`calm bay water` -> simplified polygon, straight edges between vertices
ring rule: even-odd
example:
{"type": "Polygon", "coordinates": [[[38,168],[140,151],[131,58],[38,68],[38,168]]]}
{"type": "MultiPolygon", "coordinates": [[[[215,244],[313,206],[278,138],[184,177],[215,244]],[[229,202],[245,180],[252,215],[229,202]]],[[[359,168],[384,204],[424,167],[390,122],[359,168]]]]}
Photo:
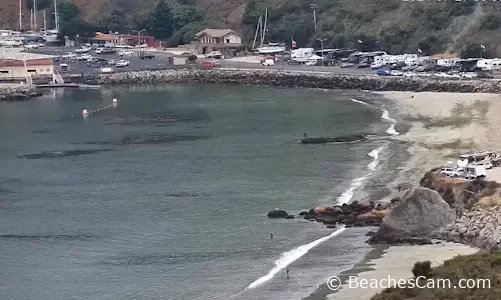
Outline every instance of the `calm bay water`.
{"type": "Polygon", "coordinates": [[[339,196],[344,201],[350,198],[349,188],[355,186],[353,200],[362,197],[361,190],[374,190],[384,186],[384,178],[377,175],[384,167],[385,156],[391,155],[391,146],[385,140],[331,145],[302,145],[296,142],[306,132],[312,136],[334,136],[355,133],[385,134],[388,124],[381,119],[381,111],[349,100],[362,95],[348,92],[253,87],[172,85],[159,87],[116,88],[100,91],[59,90],[32,101],[16,103],[0,103],[0,279],[0,300],[133,299],[299,299],[309,294],[328,277],[348,268],[369,250],[364,238],[365,229],[349,229],[309,249],[301,248],[335,231],[305,220],[270,220],[265,216],[270,209],[282,208],[294,213],[322,204],[333,204],[339,196]],[[100,110],[84,119],[79,115],[82,109],[93,110],[110,105],[113,97],[120,99],[117,107],[100,110]],[[285,266],[291,270],[290,280],[285,279],[285,266]],[[256,279],[263,282],[248,288],[256,279]]]}

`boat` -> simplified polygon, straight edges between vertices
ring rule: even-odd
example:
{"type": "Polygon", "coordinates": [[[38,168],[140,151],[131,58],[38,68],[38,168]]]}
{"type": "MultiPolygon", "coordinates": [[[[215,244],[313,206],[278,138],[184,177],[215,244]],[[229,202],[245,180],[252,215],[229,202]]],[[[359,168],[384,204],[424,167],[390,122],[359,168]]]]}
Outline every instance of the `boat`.
{"type": "Polygon", "coordinates": [[[82,89],[100,89],[101,87],[101,85],[97,85],[83,84],[79,84],[79,86],[78,87],[82,89]]]}
{"type": "Polygon", "coordinates": [[[254,52],[255,51],[261,54],[269,54],[280,53],[286,51],[286,46],[282,43],[277,43],[269,42],[268,44],[264,44],[265,37],[267,30],[266,25],[267,27],[267,14],[268,10],[266,9],[265,13],[264,20],[262,15],[259,16],[258,22],[252,48],[254,52]],[[256,43],[258,35],[258,33],[260,38],[260,42],[258,47],[256,47],[256,43]]]}
{"type": "Polygon", "coordinates": [[[355,134],[353,135],[342,136],[334,137],[306,137],[302,139],[301,138],[301,143],[304,144],[323,144],[328,143],[345,142],[364,141],[368,138],[364,135],[355,134]]]}

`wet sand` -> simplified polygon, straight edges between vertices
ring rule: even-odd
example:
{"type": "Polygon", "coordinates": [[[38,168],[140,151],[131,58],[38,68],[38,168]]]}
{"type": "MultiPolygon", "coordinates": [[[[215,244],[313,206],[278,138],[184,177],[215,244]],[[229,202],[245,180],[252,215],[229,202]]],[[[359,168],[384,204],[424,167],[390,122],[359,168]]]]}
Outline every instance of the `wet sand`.
{"type": "Polygon", "coordinates": [[[374,250],[368,253],[365,258],[351,269],[338,275],[343,284],[339,290],[335,291],[330,290],[326,284],[321,285],[317,291],[303,300],[370,300],[374,295],[383,290],[383,288],[350,288],[347,282],[350,276],[357,276],[359,280],[365,279],[368,281],[386,279],[390,276],[393,279],[397,280],[402,279],[406,280],[412,278],[412,274],[411,269],[416,262],[428,260],[432,261],[432,268],[440,265],[445,261],[450,259],[458,255],[468,255],[476,253],[479,249],[456,243],[443,242],[438,244],[419,246],[393,246],[389,247],[384,245],[375,246],[374,250]]]}

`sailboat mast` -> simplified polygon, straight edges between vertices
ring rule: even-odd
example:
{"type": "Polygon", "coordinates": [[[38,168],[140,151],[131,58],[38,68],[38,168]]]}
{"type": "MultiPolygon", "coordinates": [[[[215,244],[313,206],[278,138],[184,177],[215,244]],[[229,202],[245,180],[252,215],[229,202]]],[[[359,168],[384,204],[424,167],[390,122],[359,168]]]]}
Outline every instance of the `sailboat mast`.
{"type": "Polygon", "coordinates": [[[57,9],[57,0],[54,0],[54,10],[55,20],[55,24],[56,30],[59,30],[59,19],[57,9]]]}
{"type": "Polygon", "coordinates": [[[44,31],[47,31],[47,27],[46,16],[46,12],[44,8],[43,13],[43,17],[44,27],[44,31]]]}
{"type": "Polygon", "coordinates": [[[262,15],[260,15],[258,21],[256,28],[255,36],[254,39],[252,49],[255,49],[256,39],[257,41],[258,32],[260,33],[260,37],[262,34],[260,32],[262,29],[262,15]]]}
{"type": "Polygon", "coordinates": [[[22,28],[22,0],[19,0],[19,30],[23,29],[22,28]]]}
{"type": "Polygon", "coordinates": [[[260,47],[262,47],[265,39],[267,22],[267,10],[268,12],[267,7],[265,11],[264,24],[263,29],[262,31],[260,47]]]}
{"type": "Polygon", "coordinates": [[[33,0],[33,22],[35,30],[37,27],[37,20],[36,16],[37,10],[37,4],[36,0],[33,0]]]}

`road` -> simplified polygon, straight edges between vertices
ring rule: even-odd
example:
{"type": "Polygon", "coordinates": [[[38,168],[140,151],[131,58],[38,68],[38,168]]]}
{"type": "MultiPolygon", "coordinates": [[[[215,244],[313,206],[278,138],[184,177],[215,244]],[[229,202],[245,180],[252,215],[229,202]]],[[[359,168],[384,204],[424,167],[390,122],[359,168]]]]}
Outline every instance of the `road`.
{"type": "MultiPolygon", "coordinates": [[[[267,69],[295,71],[326,72],[335,74],[366,75],[375,75],[375,71],[368,68],[341,68],[338,66],[327,67],[317,66],[296,65],[278,62],[275,66],[263,66],[259,64],[251,63],[234,62],[234,61],[222,59],[218,61],[221,67],[226,68],[261,69],[267,69]]],[[[96,54],[92,50],[89,54],[94,57],[119,60],[124,59],[130,62],[130,66],[119,68],[114,68],[116,72],[129,71],[134,71],[158,69],[167,69],[171,67],[166,60],[158,59],[142,60],[137,56],[133,56],[121,57],[116,54],[96,54]]],[[[100,68],[88,67],[85,62],[71,61],[63,61],[69,65],[69,72],[73,74],[86,74],[98,72],[100,68]]],[[[29,52],[60,56],[69,52],[73,52],[76,48],[62,47],[47,47],[29,51],[29,52]]]]}

